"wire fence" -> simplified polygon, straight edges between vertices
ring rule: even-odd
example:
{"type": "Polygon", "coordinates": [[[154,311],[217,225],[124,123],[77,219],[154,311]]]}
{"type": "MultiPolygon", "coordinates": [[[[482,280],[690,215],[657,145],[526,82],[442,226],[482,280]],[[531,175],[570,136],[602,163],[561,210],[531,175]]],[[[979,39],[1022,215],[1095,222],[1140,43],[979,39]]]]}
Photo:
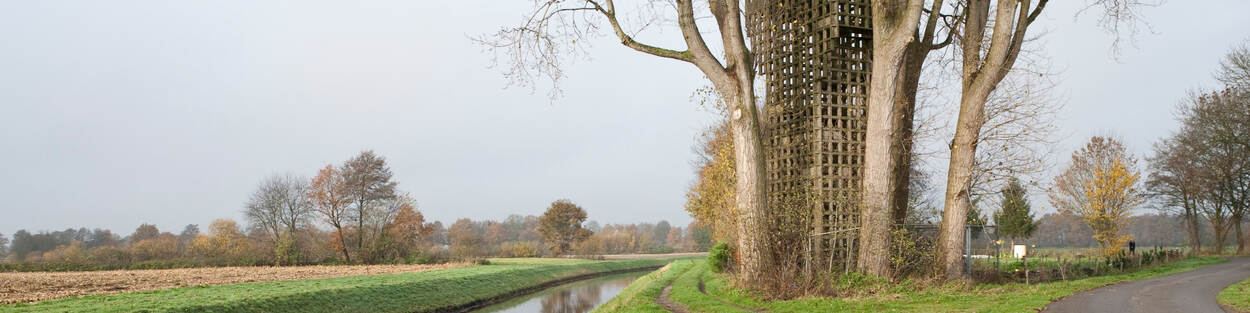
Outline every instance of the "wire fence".
{"type": "MultiPolygon", "coordinates": [[[[995,226],[970,225],[966,228],[964,256],[965,263],[964,271],[976,281],[992,283],[1036,283],[1074,279],[1128,272],[1180,261],[1187,257],[1183,248],[1153,247],[1132,251],[1126,246],[1117,255],[1103,256],[1095,247],[1050,247],[1038,248],[1034,245],[1023,245],[1022,251],[1016,251],[1012,239],[1002,237],[995,226]]],[[[897,268],[902,275],[922,274],[936,265],[932,263],[940,227],[932,224],[907,224],[900,227],[893,246],[898,248],[891,254],[897,268]]]]}

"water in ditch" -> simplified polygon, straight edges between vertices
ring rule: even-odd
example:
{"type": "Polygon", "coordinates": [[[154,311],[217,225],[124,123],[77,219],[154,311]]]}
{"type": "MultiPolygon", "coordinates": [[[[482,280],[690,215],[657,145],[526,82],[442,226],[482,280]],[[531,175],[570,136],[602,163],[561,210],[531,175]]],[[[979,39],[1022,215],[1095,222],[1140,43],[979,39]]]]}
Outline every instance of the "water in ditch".
{"type": "Polygon", "coordinates": [[[472,313],[582,313],[590,311],[614,297],[637,278],[647,274],[647,271],[612,275],[577,281],[557,286],[476,310],[472,313]]]}

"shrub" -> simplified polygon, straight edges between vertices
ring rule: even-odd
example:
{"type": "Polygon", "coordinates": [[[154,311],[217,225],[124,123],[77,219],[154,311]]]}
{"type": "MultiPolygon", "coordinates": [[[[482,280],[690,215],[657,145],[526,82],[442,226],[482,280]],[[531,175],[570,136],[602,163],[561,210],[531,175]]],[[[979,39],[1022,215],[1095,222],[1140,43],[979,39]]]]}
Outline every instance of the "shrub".
{"type": "Polygon", "coordinates": [[[178,237],[171,234],[164,234],[154,238],[141,240],[131,245],[130,249],[132,255],[136,261],[143,261],[155,259],[170,259],[177,256],[179,248],[178,237]]]}
{"type": "Polygon", "coordinates": [[[676,252],[674,248],[667,246],[653,246],[655,247],[650,247],[643,251],[644,253],[651,254],[664,254],[676,252]]]}
{"type": "Polygon", "coordinates": [[[726,269],[731,253],[731,248],[726,242],[720,242],[712,247],[707,258],[707,263],[714,272],[722,272],[726,269]]]}
{"type": "Polygon", "coordinates": [[[915,276],[921,276],[928,272],[934,265],[936,244],[929,238],[904,228],[896,228],[890,233],[891,244],[890,261],[896,275],[900,277],[915,276]]]}
{"type": "Polygon", "coordinates": [[[540,251],[537,242],[529,242],[519,241],[517,242],[507,242],[500,244],[500,251],[502,255],[513,257],[537,257],[540,251]]]}
{"type": "Polygon", "coordinates": [[[105,265],[111,267],[122,267],[129,263],[132,257],[128,250],[114,246],[101,246],[91,249],[89,252],[89,261],[92,263],[105,265]]]}
{"type": "Polygon", "coordinates": [[[72,244],[60,246],[53,250],[43,253],[42,261],[48,263],[77,264],[83,263],[87,258],[87,254],[83,247],[83,243],[75,240],[72,244]]]}

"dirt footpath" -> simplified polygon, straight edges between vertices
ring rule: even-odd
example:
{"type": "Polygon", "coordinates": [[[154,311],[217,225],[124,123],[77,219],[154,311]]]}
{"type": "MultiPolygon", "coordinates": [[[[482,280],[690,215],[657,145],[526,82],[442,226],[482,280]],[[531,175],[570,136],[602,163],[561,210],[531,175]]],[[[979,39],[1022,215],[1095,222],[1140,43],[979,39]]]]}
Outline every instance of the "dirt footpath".
{"type": "Polygon", "coordinates": [[[324,266],[262,267],[233,267],[143,270],[90,271],[78,272],[12,272],[0,273],[0,303],[33,302],[75,296],[129,292],[193,286],[229,284],[235,283],[323,278],[373,274],[416,272],[469,266],[468,262],[436,265],[370,265],[324,266]]]}

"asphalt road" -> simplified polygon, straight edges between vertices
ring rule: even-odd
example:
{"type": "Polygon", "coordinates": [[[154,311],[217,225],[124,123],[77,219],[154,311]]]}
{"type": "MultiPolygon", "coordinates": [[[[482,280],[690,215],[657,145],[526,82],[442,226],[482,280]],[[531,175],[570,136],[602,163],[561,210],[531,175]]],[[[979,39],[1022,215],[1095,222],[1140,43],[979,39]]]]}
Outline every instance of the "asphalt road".
{"type": "Polygon", "coordinates": [[[1075,294],[1048,305],[1042,312],[1225,312],[1216,301],[1216,295],[1222,290],[1230,285],[1250,277],[1250,258],[1234,258],[1225,263],[1207,266],[1186,272],[1144,280],[1111,285],[1075,294]]]}

